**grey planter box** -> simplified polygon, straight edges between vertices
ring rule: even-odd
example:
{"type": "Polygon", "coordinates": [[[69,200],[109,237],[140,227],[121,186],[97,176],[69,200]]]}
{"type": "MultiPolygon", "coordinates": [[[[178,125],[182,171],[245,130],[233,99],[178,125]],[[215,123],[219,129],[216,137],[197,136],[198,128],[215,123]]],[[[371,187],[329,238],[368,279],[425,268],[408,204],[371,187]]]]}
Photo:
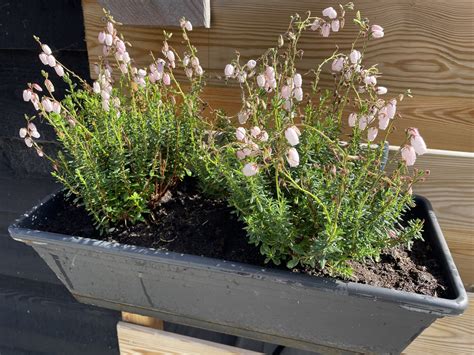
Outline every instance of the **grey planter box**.
{"type": "Polygon", "coordinates": [[[14,239],[31,245],[78,300],[85,303],[152,316],[168,321],[299,348],[327,353],[340,353],[338,349],[368,353],[399,353],[437,318],[461,314],[467,308],[468,300],[464,288],[429,202],[422,198],[417,198],[417,208],[412,212],[425,220],[425,239],[434,249],[449,281],[450,299],[437,298],[327,278],[315,277],[220,260],[157,250],[39,231],[32,228],[32,221],[54,214],[62,193],[50,196],[10,226],[9,231],[14,239]]]}

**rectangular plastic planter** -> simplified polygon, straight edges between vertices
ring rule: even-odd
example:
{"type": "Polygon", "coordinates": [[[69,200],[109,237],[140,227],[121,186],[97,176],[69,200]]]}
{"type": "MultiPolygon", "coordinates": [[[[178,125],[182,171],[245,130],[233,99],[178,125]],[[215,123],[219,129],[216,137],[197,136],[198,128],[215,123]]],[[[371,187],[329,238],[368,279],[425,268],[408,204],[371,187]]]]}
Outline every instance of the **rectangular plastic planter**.
{"type": "Polygon", "coordinates": [[[46,218],[54,214],[62,192],[49,197],[9,227],[9,232],[14,239],[31,245],[79,301],[99,306],[157,317],[163,320],[294,347],[327,353],[341,349],[367,353],[399,353],[437,318],[460,314],[466,309],[468,302],[464,288],[430,204],[425,198],[417,198],[417,207],[411,212],[425,220],[425,240],[433,246],[449,282],[451,299],[444,299],[326,278],[316,277],[209,258],[156,250],[34,230],[30,227],[36,218],[46,218]]]}

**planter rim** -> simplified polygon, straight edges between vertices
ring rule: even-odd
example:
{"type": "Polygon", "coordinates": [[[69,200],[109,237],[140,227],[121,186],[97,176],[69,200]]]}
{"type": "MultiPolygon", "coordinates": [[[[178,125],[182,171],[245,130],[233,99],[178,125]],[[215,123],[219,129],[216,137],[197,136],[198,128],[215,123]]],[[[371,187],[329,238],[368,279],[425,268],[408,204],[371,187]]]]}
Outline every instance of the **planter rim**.
{"type": "MultiPolygon", "coordinates": [[[[8,230],[13,239],[27,244],[46,245],[52,245],[68,248],[72,244],[78,249],[99,251],[106,254],[124,254],[131,258],[142,259],[158,263],[183,266],[197,269],[218,270],[224,273],[237,274],[259,279],[264,279],[278,283],[290,284],[294,287],[301,286],[322,289],[329,289],[333,292],[364,298],[372,298],[382,302],[398,303],[400,307],[414,311],[433,314],[441,316],[462,314],[467,307],[469,301],[460,277],[444,238],[438,238],[434,241],[440,249],[441,266],[450,269],[448,280],[455,298],[451,299],[436,297],[387,288],[324,277],[295,273],[288,270],[282,270],[213,258],[131,245],[88,238],[72,236],[22,227],[22,223],[33,214],[44,204],[58,195],[63,190],[59,190],[47,196],[36,205],[9,226],[8,230]]],[[[428,212],[428,218],[432,224],[435,232],[442,236],[441,230],[431,204],[425,197],[416,195],[417,201],[425,205],[428,212]]]]}

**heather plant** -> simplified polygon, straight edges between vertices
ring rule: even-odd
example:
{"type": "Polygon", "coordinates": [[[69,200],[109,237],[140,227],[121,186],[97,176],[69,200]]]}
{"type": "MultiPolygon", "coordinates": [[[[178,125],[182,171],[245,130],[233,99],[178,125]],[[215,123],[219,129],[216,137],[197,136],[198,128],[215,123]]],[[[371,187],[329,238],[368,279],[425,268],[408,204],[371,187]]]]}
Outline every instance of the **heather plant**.
{"type": "Polygon", "coordinates": [[[298,72],[297,63],[304,53],[297,47],[303,33],[314,31],[325,37],[343,29],[347,12],[354,7],[351,3],[339,7],[338,11],[331,7],[324,10],[321,17],[310,15],[292,17],[287,31],[279,37],[276,46],[267,50],[260,58],[242,64],[238,54],[224,69],[225,79],[236,81],[241,87],[242,109],[234,119],[219,116],[218,125],[202,146],[202,163],[198,172],[207,186],[222,191],[245,223],[250,242],[258,246],[268,262],[285,263],[290,268],[324,269],[331,274],[348,277],[351,273],[350,261],[378,260],[382,251],[386,248],[403,244],[409,247],[415,238],[421,238],[422,220],[403,222],[402,216],[413,204],[412,185],[423,179],[424,171],[409,170],[418,156],[426,151],[426,146],[417,129],[409,128],[400,149],[391,156],[389,164],[392,170],[384,170],[387,143],[394,124],[400,117],[396,112],[398,103],[409,94],[386,98],[388,89],[378,84],[382,76],[376,65],[365,65],[364,56],[368,41],[381,39],[385,33],[381,26],[372,24],[357,12],[353,20],[359,31],[348,53],[338,50],[307,73],[298,72]],[[331,88],[320,87],[320,76],[326,69],[330,71],[335,85],[331,88]]]}
{"type": "Polygon", "coordinates": [[[67,84],[68,90],[63,98],[56,97],[54,85],[47,70],[42,71],[45,80],[43,87],[37,83],[30,83],[23,93],[23,99],[32,103],[37,111],[37,117],[26,117],[27,125],[19,131],[27,146],[35,149],[39,155],[50,160],[53,167],[53,176],[66,187],[67,192],[75,197],[76,202],[83,204],[102,231],[117,224],[141,222],[155,205],[168,198],[170,189],[188,173],[195,153],[196,136],[202,122],[200,118],[201,103],[199,97],[202,85],[203,70],[199,63],[196,50],[189,41],[188,34],[192,29],[192,24],[184,19],[180,21],[185,48],[182,56],[168,44],[171,34],[165,32],[161,58],[156,58],[151,54],[151,63],[148,68],[138,68],[128,52],[131,46],[116,29],[116,21],[106,12],[107,22],[104,31],[99,33],[98,39],[103,48],[103,55],[94,67],[98,78],[92,85],[75,74],[55,58],[49,46],[36,39],[42,50],[39,59],[67,84]],[[40,118],[52,126],[57,136],[60,148],[58,154],[46,154],[37,139],[41,136],[34,122],[40,118]],[[186,91],[175,73],[184,70],[187,86],[186,91]]]}

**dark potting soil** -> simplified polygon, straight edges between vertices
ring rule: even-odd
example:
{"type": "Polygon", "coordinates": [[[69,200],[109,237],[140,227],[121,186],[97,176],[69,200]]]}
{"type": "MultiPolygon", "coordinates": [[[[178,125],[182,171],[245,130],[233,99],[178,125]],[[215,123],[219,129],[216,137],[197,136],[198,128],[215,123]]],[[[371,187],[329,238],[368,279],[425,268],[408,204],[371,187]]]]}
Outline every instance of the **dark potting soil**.
{"type": "MultiPolygon", "coordinates": [[[[183,253],[210,257],[268,267],[284,268],[280,266],[264,264],[264,258],[259,252],[259,248],[248,243],[243,224],[226,204],[225,201],[212,199],[201,195],[193,181],[188,180],[173,191],[168,202],[163,203],[153,211],[154,218],[150,218],[147,222],[129,226],[121,225],[106,235],[101,236],[92,224],[91,219],[84,209],[76,206],[66,198],[61,201],[63,206],[57,214],[47,220],[37,219],[33,227],[45,231],[85,237],[183,253]]],[[[350,262],[354,271],[351,281],[361,283],[439,297],[446,296],[447,284],[439,265],[429,244],[416,240],[410,251],[404,247],[397,247],[386,251],[381,257],[381,261],[350,262]]],[[[293,270],[319,276],[327,276],[324,272],[299,270],[293,270]]]]}

